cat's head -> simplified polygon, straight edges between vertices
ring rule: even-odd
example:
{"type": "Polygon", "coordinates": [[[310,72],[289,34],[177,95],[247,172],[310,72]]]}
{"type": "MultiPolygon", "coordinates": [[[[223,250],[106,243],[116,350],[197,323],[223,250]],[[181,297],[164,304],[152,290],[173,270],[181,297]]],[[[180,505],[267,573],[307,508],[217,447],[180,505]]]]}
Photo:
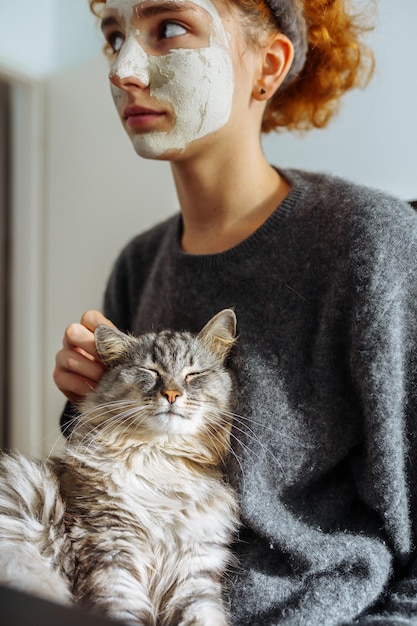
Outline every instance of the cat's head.
{"type": "Polygon", "coordinates": [[[165,331],[134,337],[104,325],[98,326],[95,331],[96,348],[100,358],[107,367],[105,374],[96,389],[87,396],[81,408],[90,420],[92,427],[99,430],[101,421],[109,433],[115,434],[114,430],[149,440],[167,437],[182,439],[212,433],[218,438],[229,433],[234,400],[233,378],[225,365],[235,339],[236,327],[236,316],[232,310],[225,309],[213,317],[199,333],[165,331]]]}

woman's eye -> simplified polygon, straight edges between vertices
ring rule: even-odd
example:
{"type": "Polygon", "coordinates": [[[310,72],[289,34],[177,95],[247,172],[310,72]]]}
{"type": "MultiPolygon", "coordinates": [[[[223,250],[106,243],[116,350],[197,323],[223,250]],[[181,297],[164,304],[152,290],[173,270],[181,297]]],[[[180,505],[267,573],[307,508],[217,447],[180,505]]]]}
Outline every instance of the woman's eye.
{"type": "Polygon", "coordinates": [[[117,32],[110,35],[107,39],[108,43],[110,47],[114,53],[118,53],[120,50],[124,42],[124,38],[122,34],[117,32]]]}
{"type": "Polygon", "coordinates": [[[160,39],[167,39],[172,38],[186,34],[187,32],[186,28],[179,24],[175,22],[166,22],[162,24],[160,32],[160,39]]]}

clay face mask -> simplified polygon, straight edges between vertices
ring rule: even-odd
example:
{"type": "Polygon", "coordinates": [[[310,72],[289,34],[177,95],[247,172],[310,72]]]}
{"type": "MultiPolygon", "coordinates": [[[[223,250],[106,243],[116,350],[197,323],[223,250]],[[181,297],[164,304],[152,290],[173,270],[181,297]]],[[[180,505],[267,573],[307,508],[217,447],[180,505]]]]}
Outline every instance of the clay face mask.
{"type": "MultiPolygon", "coordinates": [[[[154,56],[146,53],[138,42],[140,33],[131,25],[134,8],[144,2],[143,0],[108,0],[106,6],[110,9],[116,9],[120,17],[125,20],[125,39],[110,73],[121,79],[137,77],[144,86],[149,86],[151,98],[158,101],[163,109],[164,103],[168,103],[174,112],[175,122],[172,128],[167,131],[136,132],[131,134],[133,144],[137,153],[148,158],[158,158],[169,150],[182,150],[191,142],[221,128],[228,120],[230,115],[234,85],[233,67],[229,47],[228,37],[220,17],[210,0],[195,0],[191,3],[202,8],[208,13],[211,20],[210,39],[207,47],[194,49],[184,48],[174,48],[164,55],[154,56]]],[[[122,90],[112,85],[112,94],[120,114],[125,102],[125,96],[122,90]]],[[[137,104],[141,105],[139,96],[137,104]]]]}

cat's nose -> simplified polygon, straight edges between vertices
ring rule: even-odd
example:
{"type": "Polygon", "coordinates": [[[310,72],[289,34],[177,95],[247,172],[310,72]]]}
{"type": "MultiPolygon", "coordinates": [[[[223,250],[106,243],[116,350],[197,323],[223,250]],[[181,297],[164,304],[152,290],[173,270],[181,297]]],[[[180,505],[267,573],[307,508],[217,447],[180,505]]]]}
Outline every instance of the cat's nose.
{"type": "Polygon", "coordinates": [[[171,389],[167,389],[162,392],[162,393],[167,399],[170,404],[172,404],[175,402],[176,398],[182,395],[178,390],[171,389]]]}

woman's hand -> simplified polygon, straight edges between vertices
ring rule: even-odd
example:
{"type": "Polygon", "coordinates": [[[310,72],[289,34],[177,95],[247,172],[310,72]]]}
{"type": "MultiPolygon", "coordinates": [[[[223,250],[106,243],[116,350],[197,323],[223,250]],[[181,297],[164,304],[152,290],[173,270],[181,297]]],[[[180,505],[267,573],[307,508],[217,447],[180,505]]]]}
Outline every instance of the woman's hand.
{"type": "Polygon", "coordinates": [[[94,330],[101,323],[115,328],[113,323],[102,315],[99,311],[90,310],[81,317],[80,323],[74,323],[68,326],[65,332],[63,340],[63,348],[56,354],[56,364],[53,375],[54,382],[60,390],[73,404],[77,405],[89,391],[95,388],[106,368],[100,361],[95,347],[94,330]]]}

